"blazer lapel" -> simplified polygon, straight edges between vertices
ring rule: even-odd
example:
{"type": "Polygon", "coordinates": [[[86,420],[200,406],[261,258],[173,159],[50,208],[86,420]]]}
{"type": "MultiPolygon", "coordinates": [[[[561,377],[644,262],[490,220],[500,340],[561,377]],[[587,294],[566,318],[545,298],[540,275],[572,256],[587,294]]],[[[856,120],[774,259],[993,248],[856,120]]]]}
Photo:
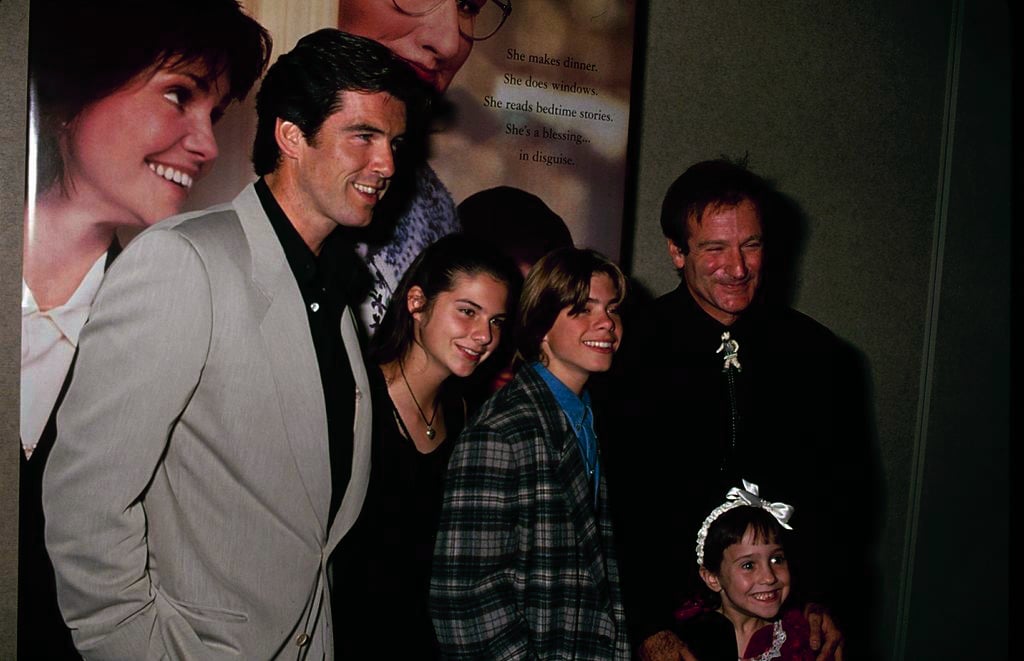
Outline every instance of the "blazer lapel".
{"type": "Polygon", "coordinates": [[[354,524],[360,513],[365,497],[370,474],[372,419],[372,406],[369,381],[362,355],[360,339],[352,306],[347,306],[342,314],[340,331],[355,383],[355,417],[353,423],[353,452],[351,476],[345,493],[328,535],[327,552],[329,555],[341,539],[354,524]]]}
{"type": "Polygon", "coordinates": [[[282,248],[251,184],[246,187],[232,203],[239,216],[250,249],[252,279],[264,308],[260,329],[266,346],[266,356],[272,367],[288,442],[306,493],[319,524],[321,532],[325,535],[331,489],[326,413],[317,360],[300,291],[289,268],[282,248]]]}

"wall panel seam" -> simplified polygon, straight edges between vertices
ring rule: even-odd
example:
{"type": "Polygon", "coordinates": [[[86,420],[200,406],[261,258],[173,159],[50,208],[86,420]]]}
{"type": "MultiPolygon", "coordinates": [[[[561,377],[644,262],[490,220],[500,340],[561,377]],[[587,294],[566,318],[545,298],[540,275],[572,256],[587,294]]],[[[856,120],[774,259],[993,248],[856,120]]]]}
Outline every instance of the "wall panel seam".
{"type": "Polygon", "coordinates": [[[897,613],[896,632],[892,658],[898,660],[905,659],[914,590],[913,583],[922,497],[933,385],[943,269],[953,157],[965,4],[964,0],[958,0],[952,4],[945,94],[934,219],[934,226],[926,312],[916,421],[909,487],[908,511],[897,613]]]}

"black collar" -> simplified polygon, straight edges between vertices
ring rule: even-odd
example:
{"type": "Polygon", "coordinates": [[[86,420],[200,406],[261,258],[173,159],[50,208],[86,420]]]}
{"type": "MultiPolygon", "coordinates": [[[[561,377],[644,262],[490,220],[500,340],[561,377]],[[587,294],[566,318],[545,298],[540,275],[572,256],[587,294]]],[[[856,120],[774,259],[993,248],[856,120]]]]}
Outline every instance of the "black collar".
{"type": "Polygon", "coordinates": [[[264,179],[260,178],[254,185],[255,191],[282,247],[291,270],[300,287],[308,286],[318,278],[325,283],[336,283],[347,303],[358,302],[358,292],[363,283],[365,268],[355,254],[351,243],[342,232],[332,231],[323,242],[319,255],[313,253],[278,203],[264,179]]]}

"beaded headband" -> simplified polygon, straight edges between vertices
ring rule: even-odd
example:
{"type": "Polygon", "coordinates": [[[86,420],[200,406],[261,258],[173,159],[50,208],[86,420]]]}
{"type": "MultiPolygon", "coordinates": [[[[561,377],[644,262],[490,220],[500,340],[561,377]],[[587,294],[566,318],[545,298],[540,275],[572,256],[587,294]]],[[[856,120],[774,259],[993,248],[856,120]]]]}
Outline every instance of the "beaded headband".
{"type": "Polygon", "coordinates": [[[742,479],[743,488],[734,487],[727,493],[726,502],[714,509],[704,521],[697,535],[696,555],[699,567],[704,565],[704,547],[710,525],[724,513],[737,507],[748,506],[761,508],[769,512],[779,523],[782,527],[788,530],[792,529],[788,522],[794,512],[794,507],[784,503],[772,503],[762,500],[759,496],[759,486],[742,479]]]}

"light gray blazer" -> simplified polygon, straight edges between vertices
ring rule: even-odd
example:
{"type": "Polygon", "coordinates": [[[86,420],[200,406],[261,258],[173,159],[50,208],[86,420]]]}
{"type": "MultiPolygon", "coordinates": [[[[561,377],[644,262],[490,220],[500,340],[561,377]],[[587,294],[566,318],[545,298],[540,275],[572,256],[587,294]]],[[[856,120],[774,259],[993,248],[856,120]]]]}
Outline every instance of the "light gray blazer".
{"type": "Polygon", "coordinates": [[[72,382],[57,420],[58,436],[45,472],[43,488],[47,546],[55,567],[59,604],[80,651],[89,659],[205,659],[334,658],[327,558],[360,513],[369,474],[371,409],[368,384],[352,312],[346,308],[340,329],[356,381],[353,474],[332,527],[327,529],[331,482],[324,396],[303,300],[278,240],[251,185],[230,204],[166,220],[138,236],[109,269],[82,334],[72,382]]]}

